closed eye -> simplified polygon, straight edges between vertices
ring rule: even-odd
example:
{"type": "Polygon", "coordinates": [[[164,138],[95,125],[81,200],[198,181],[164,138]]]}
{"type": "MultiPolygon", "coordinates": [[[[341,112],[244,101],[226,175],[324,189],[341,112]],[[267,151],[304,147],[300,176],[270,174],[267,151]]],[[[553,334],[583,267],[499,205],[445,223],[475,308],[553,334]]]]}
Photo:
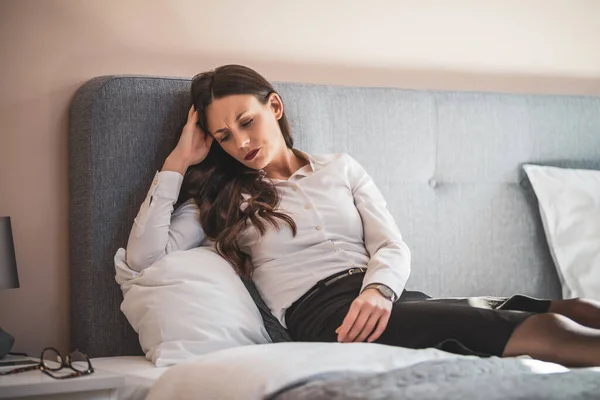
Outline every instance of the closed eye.
{"type": "Polygon", "coordinates": [[[249,127],[253,122],[253,119],[248,119],[250,120],[247,120],[241,123],[241,126],[245,128],[249,127]]]}

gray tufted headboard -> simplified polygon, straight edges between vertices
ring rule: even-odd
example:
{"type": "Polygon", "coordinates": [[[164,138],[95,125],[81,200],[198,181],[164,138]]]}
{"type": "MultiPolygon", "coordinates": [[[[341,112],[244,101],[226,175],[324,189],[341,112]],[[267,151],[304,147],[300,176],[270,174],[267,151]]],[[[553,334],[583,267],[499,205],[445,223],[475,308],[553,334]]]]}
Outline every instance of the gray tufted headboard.
{"type": "MultiPolygon", "coordinates": [[[[339,87],[283,83],[274,85],[282,96],[293,131],[296,147],[310,153],[349,152],[368,170],[388,201],[388,205],[413,253],[413,272],[407,288],[421,290],[435,296],[504,295],[516,293],[555,298],[560,297],[559,285],[538,215],[535,197],[520,168],[524,162],[600,169],[600,97],[541,96],[412,91],[384,88],[339,87]]],[[[114,278],[113,256],[118,247],[125,246],[131,225],[153,177],[174,145],[190,108],[189,79],[139,76],[105,76],[92,79],[79,89],[72,103],[70,119],[70,243],[71,345],[84,349],[93,357],[141,354],[137,337],[120,311],[121,292],[114,278]]]]}

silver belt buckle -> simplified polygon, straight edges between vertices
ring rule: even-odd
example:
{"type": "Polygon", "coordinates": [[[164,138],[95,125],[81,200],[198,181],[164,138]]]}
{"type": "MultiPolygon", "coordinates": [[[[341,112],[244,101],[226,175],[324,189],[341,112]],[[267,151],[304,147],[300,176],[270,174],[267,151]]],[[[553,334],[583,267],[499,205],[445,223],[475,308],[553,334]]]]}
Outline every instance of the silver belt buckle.
{"type": "Polygon", "coordinates": [[[352,275],[356,272],[362,272],[360,273],[364,272],[364,269],[362,268],[355,268],[348,270],[348,275],[352,275]]]}

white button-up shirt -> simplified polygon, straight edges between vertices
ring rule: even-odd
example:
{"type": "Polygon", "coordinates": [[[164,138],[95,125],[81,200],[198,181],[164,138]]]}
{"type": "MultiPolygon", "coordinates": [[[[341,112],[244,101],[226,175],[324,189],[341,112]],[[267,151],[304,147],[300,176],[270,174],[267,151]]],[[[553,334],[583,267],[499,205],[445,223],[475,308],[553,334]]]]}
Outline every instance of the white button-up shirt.
{"type": "MultiPolygon", "coordinates": [[[[410,275],[410,252],[403,240],[394,218],[387,209],[385,200],[371,178],[360,164],[347,154],[309,155],[294,148],[294,153],[310,161],[286,180],[270,179],[275,185],[281,197],[278,209],[292,217],[297,225],[297,236],[293,236],[291,228],[281,220],[279,231],[266,222],[267,232],[261,237],[256,226],[250,225],[240,234],[239,243],[241,250],[250,255],[254,269],[253,279],[264,301],[278,320],[285,326],[284,315],[288,307],[320,280],[344,270],[360,267],[367,268],[361,290],[370,283],[381,283],[390,287],[399,296],[402,292],[410,275]]],[[[183,179],[180,173],[164,171],[157,174],[148,194],[135,220],[127,248],[127,260],[130,267],[140,271],[170,252],[205,245],[214,246],[214,241],[207,240],[199,222],[199,209],[192,199],[173,211],[183,179]]]]}

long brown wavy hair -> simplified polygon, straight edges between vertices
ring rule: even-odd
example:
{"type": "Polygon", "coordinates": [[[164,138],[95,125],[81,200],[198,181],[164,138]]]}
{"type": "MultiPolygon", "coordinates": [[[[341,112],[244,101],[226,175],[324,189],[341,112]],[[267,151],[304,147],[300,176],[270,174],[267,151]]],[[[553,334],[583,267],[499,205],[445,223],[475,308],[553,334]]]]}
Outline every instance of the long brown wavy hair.
{"type": "MultiPolygon", "coordinates": [[[[201,163],[189,168],[184,177],[179,202],[193,198],[200,208],[200,222],[207,237],[214,240],[217,252],[231,264],[238,274],[250,279],[253,268],[248,255],[241,251],[237,239],[248,223],[254,225],[263,236],[267,228],[264,222],[270,222],[278,231],[280,227],[277,219],[285,221],[296,236],[297,228],[293,219],[284,213],[275,211],[280,202],[280,197],[274,185],[267,180],[262,179],[261,171],[247,167],[225,152],[215,139],[207,156],[201,163]],[[242,192],[250,195],[244,210],[239,209],[243,201],[242,192]]],[[[203,132],[208,132],[206,110],[213,100],[232,95],[247,94],[255,96],[262,104],[266,104],[271,94],[276,92],[270,83],[263,77],[252,69],[238,65],[226,65],[217,68],[213,71],[203,72],[193,77],[191,87],[191,95],[194,106],[198,113],[198,122],[203,132]]],[[[293,150],[293,142],[288,121],[284,112],[278,123],[287,147],[293,150]]]]}

